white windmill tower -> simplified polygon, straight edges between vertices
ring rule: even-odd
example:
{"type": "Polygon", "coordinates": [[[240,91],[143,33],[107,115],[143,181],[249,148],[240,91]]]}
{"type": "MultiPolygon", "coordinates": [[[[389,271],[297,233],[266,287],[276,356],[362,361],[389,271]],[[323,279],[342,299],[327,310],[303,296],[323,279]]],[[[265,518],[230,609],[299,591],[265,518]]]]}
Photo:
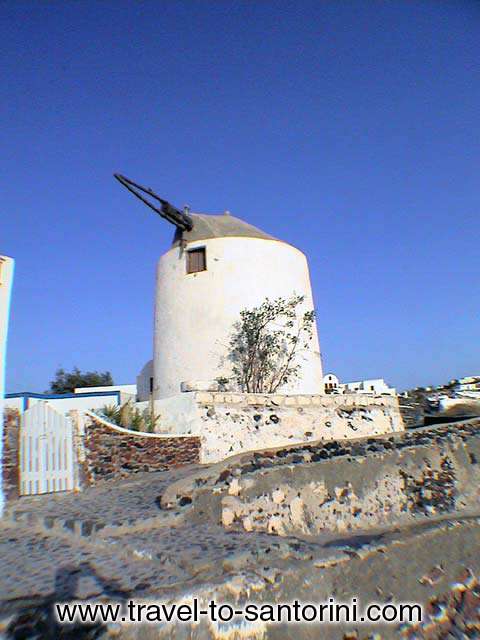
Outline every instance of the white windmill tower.
{"type": "MultiPolygon", "coordinates": [[[[301,251],[286,242],[277,239],[226,212],[220,215],[200,214],[180,211],[148,190],[121,176],[115,175],[120,182],[163,217],[177,227],[172,245],[158,261],[155,306],[153,376],[153,397],[158,400],[180,393],[182,383],[193,381],[197,384],[207,386],[224,373],[229,374],[229,364],[225,357],[234,323],[239,320],[241,310],[260,305],[265,299],[288,298],[295,294],[305,297],[298,310],[299,314],[314,308],[307,259],[301,251]],[[138,192],[147,194],[162,204],[158,207],[138,192]],[[222,360],[225,368],[222,372],[222,360]]],[[[300,358],[301,370],[299,377],[276,393],[320,394],[324,388],[317,330],[314,325],[311,346],[300,358]]]]}

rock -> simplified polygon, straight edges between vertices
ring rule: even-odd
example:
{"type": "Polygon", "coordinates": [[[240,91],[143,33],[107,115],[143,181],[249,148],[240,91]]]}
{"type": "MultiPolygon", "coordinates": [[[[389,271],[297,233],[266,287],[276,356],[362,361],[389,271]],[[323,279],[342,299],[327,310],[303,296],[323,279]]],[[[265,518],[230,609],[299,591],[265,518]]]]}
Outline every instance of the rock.
{"type": "Polygon", "coordinates": [[[247,517],[243,519],[243,526],[245,530],[245,531],[250,532],[253,530],[253,525],[251,519],[248,517],[247,517]]]}
{"type": "Polygon", "coordinates": [[[234,521],[235,517],[234,511],[228,508],[224,508],[222,511],[222,524],[226,527],[230,526],[234,521]]]}
{"type": "Polygon", "coordinates": [[[272,496],[273,502],[276,504],[281,504],[285,499],[285,494],[282,490],[278,489],[274,491],[273,490],[272,496]]]}
{"type": "Polygon", "coordinates": [[[292,522],[295,526],[302,526],[304,523],[304,503],[302,499],[297,496],[292,501],[290,504],[290,515],[292,522]]]}
{"type": "Polygon", "coordinates": [[[426,574],[419,580],[420,584],[425,585],[433,586],[444,576],[444,572],[441,566],[436,565],[426,574]]]}
{"type": "Polygon", "coordinates": [[[241,490],[241,487],[239,482],[237,478],[233,478],[233,479],[230,484],[228,489],[228,493],[229,495],[238,496],[241,490]]]}
{"type": "Polygon", "coordinates": [[[281,518],[277,517],[278,516],[274,516],[269,519],[267,527],[267,532],[271,534],[285,535],[283,524],[281,518]]]}

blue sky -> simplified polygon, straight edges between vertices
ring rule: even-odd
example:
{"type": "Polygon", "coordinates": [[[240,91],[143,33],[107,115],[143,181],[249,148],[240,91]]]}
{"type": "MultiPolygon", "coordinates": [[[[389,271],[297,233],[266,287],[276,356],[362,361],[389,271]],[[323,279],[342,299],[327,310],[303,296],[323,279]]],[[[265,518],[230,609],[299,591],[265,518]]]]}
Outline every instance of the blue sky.
{"type": "Polygon", "coordinates": [[[400,389],[480,372],[479,312],[480,158],[480,3],[476,1],[379,1],[279,2],[12,2],[2,4],[2,75],[0,109],[2,122],[0,252],[16,258],[7,372],[7,391],[45,391],[57,367],[111,370],[117,383],[131,382],[151,354],[155,263],[170,242],[173,228],[127,194],[111,177],[115,170],[150,186],[177,205],[190,204],[193,210],[213,213],[225,210],[301,248],[309,257],[324,365],[345,380],[382,376],[400,389]]]}

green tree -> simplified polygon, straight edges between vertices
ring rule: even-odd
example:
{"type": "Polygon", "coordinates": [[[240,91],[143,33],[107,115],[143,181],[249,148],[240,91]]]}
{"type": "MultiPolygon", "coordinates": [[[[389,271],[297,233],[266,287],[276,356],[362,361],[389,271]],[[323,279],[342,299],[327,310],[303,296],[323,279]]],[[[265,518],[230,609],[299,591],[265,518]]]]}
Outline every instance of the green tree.
{"type": "Polygon", "coordinates": [[[50,382],[50,391],[58,394],[69,393],[73,392],[75,388],[80,387],[110,386],[114,384],[110,371],[101,373],[96,371],[86,372],[82,373],[76,366],[72,372],[66,372],[63,368],[59,368],[55,374],[55,379],[50,382]]]}
{"type": "Polygon", "coordinates": [[[278,298],[273,300],[267,299],[258,307],[242,310],[240,314],[240,319],[235,325],[229,345],[228,359],[232,362],[232,380],[244,391],[251,393],[273,393],[286,384],[300,375],[302,365],[298,362],[301,352],[309,349],[313,334],[315,312],[311,310],[301,313],[298,308],[304,301],[304,296],[293,295],[290,299],[278,298]]]}

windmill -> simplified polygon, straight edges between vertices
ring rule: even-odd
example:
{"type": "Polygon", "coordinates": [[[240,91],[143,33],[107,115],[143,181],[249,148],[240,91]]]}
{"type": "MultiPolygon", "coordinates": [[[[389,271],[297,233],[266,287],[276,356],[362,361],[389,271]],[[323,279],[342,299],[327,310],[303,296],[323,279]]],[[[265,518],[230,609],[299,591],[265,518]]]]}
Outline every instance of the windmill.
{"type": "MultiPolygon", "coordinates": [[[[216,215],[191,212],[186,208],[182,211],[152,191],[119,174],[114,174],[118,181],[145,204],[175,227],[172,246],[159,258],[156,281],[153,372],[153,399],[158,400],[178,395],[183,389],[210,389],[217,378],[229,376],[231,364],[228,360],[228,345],[233,326],[238,320],[243,309],[259,306],[266,298],[289,298],[295,294],[304,297],[304,308],[298,308],[299,314],[314,308],[307,259],[302,252],[288,243],[278,239],[226,211],[216,215]]],[[[280,393],[298,393],[317,394],[324,387],[317,331],[315,326],[311,351],[303,356],[301,377],[291,387],[287,387],[280,393]]]]}

